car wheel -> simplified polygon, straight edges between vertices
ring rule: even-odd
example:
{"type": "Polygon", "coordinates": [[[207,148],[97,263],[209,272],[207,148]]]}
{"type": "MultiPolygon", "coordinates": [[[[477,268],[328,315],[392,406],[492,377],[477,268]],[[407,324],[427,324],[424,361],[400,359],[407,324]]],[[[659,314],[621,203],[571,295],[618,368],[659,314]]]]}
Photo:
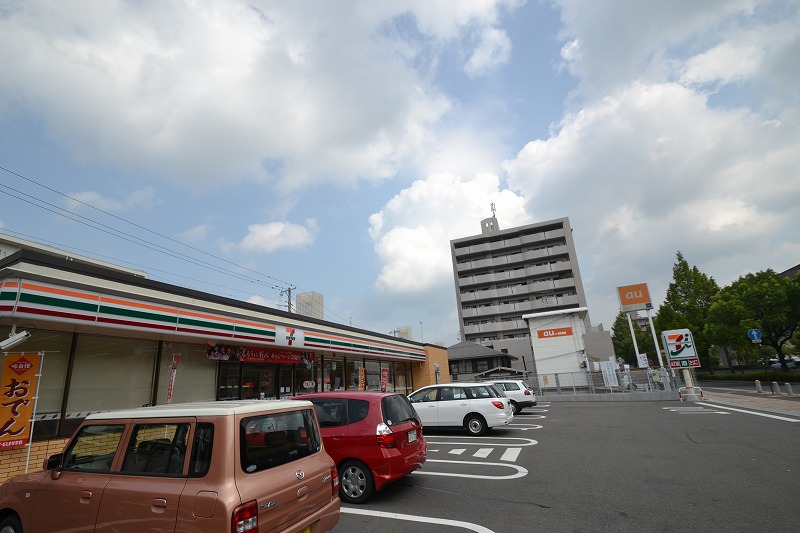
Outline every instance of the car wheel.
{"type": "Polygon", "coordinates": [[[351,460],[344,463],[339,469],[340,491],[340,495],[342,499],[350,503],[361,504],[369,500],[374,492],[374,484],[371,472],[366,465],[358,461],[351,460]]]}
{"type": "Polygon", "coordinates": [[[516,415],[520,413],[522,409],[519,406],[515,401],[511,401],[510,403],[513,410],[513,414],[516,415]]]}
{"type": "Polygon", "coordinates": [[[7,517],[0,522],[0,533],[21,533],[23,532],[21,524],[19,520],[15,515],[12,515],[7,517]]]}
{"type": "Polygon", "coordinates": [[[468,416],[465,422],[465,427],[470,434],[474,436],[480,436],[486,433],[487,429],[487,425],[484,419],[479,415],[473,415],[468,416]]]}

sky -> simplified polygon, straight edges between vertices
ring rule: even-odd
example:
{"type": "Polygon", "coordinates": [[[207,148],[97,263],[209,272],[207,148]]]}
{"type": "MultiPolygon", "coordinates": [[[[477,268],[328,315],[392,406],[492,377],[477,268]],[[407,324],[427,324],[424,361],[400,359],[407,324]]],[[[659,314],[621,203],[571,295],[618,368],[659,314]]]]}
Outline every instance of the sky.
{"type": "Polygon", "coordinates": [[[477,234],[493,203],[501,229],[568,216],[592,322],[610,328],[619,310],[616,287],[646,282],[656,309],[664,300],[678,252],[723,287],[745,274],[770,269],[781,272],[800,263],[800,0],[527,0],[360,0],[228,1],[0,0],[0,232],[147,272],[151,279],[286,310],[289,291],[323,293],[326,320],[387,334],[411,326],[415,340],[452,345],[460,339],[449,241],[477,234]]]}

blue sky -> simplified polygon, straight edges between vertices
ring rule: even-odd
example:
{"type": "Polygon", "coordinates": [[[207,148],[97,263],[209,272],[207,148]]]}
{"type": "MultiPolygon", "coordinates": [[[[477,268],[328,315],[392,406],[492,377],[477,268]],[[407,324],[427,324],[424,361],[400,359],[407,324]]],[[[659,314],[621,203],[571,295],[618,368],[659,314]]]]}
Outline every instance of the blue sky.
{"type": "Polygon", "coordinates": [[[592,321],[610,327],[618,308],[616,287],[646,282],[656,306],[663,302],[677,251],[723,286],[748,272],[787,269],[800,263],[800,1],[682,0],[423,1],[161,2],[0,0],[0,231],[146,271],[154,279],[275,307],[286,304],[281,288],[323,293],[327,319],[383,333],[411,325],[417,340],[453,344],[459,340],[449,240],[476,234],[494,202],[501,228],[569,216],[592,321]]]}

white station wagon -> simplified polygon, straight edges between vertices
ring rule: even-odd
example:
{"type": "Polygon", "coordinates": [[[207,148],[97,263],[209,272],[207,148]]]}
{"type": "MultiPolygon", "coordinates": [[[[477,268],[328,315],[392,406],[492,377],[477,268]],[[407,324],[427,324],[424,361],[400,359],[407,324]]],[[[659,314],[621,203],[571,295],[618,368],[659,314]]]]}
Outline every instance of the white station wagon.
{"type": "Polygon", "coordinates": [[[450,383],[428,386],[413,392],[409,397],[415,410],[419,416],[424,427],[462,427],[475,436],[484,435],[490,428],[509,424],[513,417],[513,409],[508,398],[504,397],[493,385],[478,383],[450,383]]]}

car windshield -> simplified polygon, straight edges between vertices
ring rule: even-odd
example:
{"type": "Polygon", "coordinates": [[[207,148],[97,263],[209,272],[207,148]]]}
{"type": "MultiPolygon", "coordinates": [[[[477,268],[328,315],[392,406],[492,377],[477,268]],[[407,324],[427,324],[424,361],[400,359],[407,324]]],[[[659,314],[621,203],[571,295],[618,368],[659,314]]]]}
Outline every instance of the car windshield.
{"type": "Polygon", "coordinates": [[[407,398],[397,393],[396,395],[388,396],[382,399],[381,403],[383,414],[383,418],[385,423],[390,426],[396,424],[413,420],[418,422],[416,413],[407,398]]]}

